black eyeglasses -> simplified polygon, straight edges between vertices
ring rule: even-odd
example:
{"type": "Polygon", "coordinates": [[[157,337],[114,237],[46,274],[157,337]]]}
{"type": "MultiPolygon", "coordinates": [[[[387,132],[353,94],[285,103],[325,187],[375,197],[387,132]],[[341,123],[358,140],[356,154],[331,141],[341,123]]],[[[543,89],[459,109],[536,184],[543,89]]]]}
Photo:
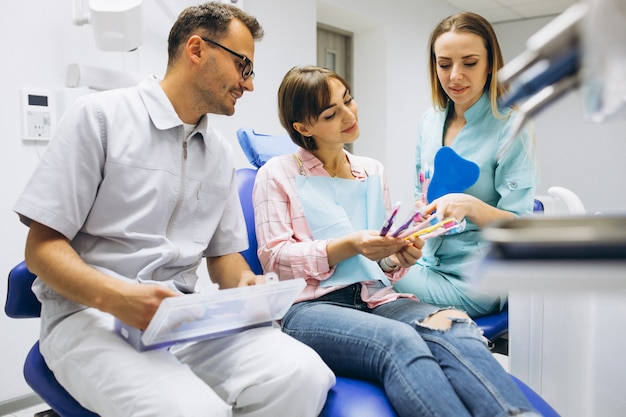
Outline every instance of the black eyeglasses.
{"type": "Polygon", "coordinates": [[[219,47],[235,56],[240,59],[244,62],[241,75],[242,75],[244,81],[251,77],[254,78],[253,63],[249,58],[230,49],[212,40],[204,38],[200,38],[204,41],[219,47]]]}

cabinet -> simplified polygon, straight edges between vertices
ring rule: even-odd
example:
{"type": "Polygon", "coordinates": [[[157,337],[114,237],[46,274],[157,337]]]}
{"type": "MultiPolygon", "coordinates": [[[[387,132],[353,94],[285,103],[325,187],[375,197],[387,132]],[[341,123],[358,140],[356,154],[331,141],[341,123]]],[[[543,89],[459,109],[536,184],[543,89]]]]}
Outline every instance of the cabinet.
{"type": "Polygon", "coordinates": [[[537,392],[564,417],[618,417],[626,415],[626,260],[516,260],[498,259],[488,256],[482,260],[477,277],[481,285],[489,289],[509,291],[509,371],[522,380],[537,392]]]}

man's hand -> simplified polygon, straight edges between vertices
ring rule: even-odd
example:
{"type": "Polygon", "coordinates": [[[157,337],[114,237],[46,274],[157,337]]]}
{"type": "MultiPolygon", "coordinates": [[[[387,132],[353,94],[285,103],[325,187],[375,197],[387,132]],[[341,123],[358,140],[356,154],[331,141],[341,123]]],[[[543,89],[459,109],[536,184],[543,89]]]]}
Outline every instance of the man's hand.
{"type": "Polygon", "coordinates": [[[220,289],[231,288],[261,284],[265,282],[263,275],[256,275],[251,271],[249,266],[241,254],[236,253],[226,255],[206,258],[209,275],[212,281],[218,284],[220,289]]]}
{"type": "Polygon", "coordinates": [[[180,296],[181,294],[167,287],[159,285],[120,282],[119,287],[119,297],[111,297],[107,300],[103,300],[102,310],[111,314],[126,324],[144,331],[155,314],[163,299],[174,296],[180,296]]]}
{"type": "Polygon", "coordinates": [[[239,287],[258,285],[266,283],[264,275],[256,275],[251,271],[244,271],[238,285],[239,287]]]}

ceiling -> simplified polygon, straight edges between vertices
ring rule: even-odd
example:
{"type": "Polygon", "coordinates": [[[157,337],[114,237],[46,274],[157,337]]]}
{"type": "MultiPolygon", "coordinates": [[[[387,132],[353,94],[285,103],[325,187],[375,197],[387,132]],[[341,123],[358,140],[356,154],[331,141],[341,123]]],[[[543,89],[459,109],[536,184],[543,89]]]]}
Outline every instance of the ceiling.
{"type": "Polygon", "coordinates": [[[463,10],[475,12],[483,16],[492,23],[510,21],[547,16],[554,16],[562,12],[570,6],[579,1],[576,0],[444,0],[448,3],[463,10]]]}

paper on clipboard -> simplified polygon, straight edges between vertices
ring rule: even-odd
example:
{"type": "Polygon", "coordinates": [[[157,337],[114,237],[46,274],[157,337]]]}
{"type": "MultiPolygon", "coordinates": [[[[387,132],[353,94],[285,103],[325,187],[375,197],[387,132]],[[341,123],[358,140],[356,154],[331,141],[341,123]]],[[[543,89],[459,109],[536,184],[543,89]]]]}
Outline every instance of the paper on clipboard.
{"type": "Polygon", "coordinates": [[[268,280],[266,284],[234,288],[204,293],[195,293],[164,299],[147,328],[143,331],[126,325],[116,319],[115,328],[116,332],[137,350],[142,351],[165,347],[179,343],[219,337],[254,327],[269,325],[274,321],[281,319],[305,286],[304,278],[284,281],[277,281],[268,280]]]}

